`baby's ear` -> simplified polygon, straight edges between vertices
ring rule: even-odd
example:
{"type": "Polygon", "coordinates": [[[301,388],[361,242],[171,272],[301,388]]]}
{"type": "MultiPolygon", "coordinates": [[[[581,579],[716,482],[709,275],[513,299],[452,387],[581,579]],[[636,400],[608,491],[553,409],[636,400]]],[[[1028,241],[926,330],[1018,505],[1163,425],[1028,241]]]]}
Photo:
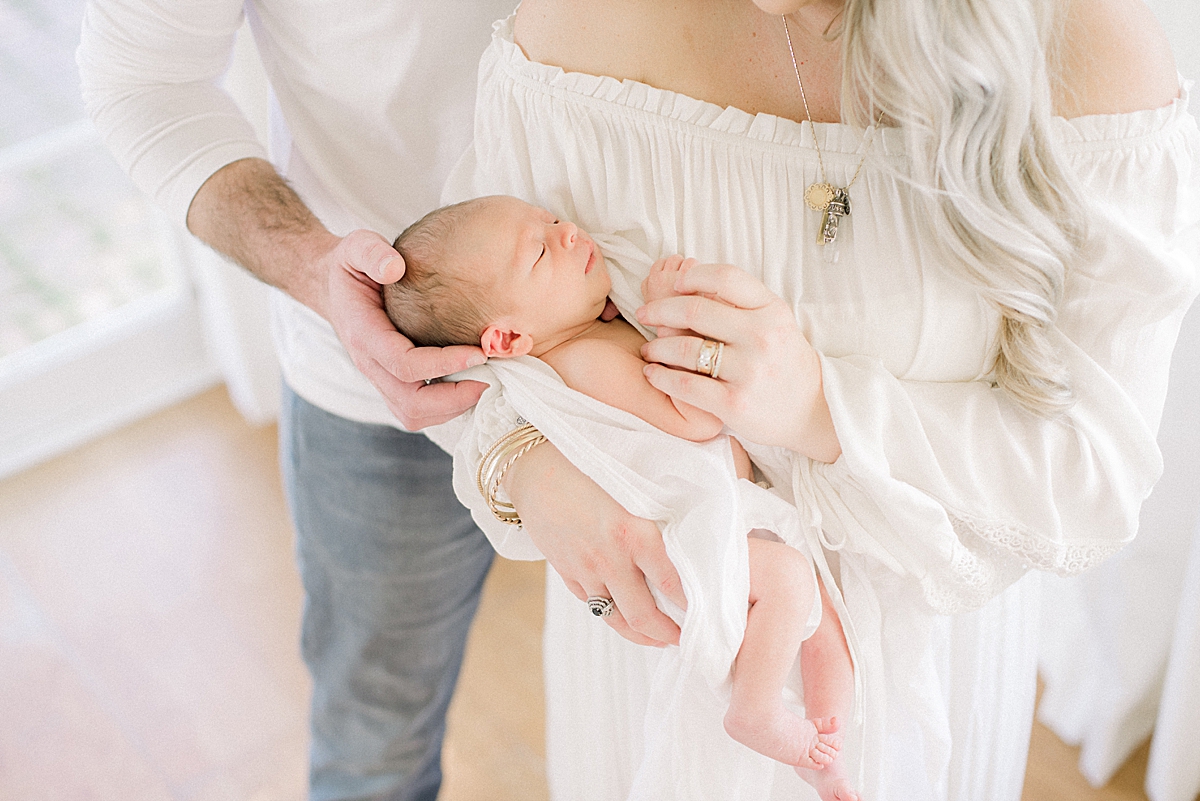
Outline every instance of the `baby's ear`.
{"type": "Polygon", "coordinates": [[[481,347],[488,358],[511,358],[528,354],[534,343],[529,335],[516,332],[497,324],[488,325],[481,336],[481,347]]]}

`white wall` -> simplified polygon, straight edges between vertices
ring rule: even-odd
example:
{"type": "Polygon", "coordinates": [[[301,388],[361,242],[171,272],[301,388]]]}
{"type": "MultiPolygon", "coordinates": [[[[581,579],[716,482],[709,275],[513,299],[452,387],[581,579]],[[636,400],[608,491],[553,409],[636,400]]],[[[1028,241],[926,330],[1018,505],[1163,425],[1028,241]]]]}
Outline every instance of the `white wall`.
{"type": "MultiPolygon", "coordinates": [[[[1164,26],[1170,39],[1179,70],[1185,78],[1200,81],[1200,0],[1145,0],[1164,26]]],[[[1200,103],[1192,102],[1193,113],[1200,109],[1200,103]]]]}

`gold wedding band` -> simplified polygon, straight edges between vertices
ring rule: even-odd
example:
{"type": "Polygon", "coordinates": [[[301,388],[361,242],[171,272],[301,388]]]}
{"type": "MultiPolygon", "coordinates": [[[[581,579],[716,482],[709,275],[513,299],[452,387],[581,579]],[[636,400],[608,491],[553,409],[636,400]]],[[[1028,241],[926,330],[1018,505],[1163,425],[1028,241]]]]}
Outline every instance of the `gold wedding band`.
{"type": "Polygon", "coordinates": [[[725,343],[723,342],[718,342],[717,352],[714,358],[710,373],[709,374],[712,379],[718,379],[721,366],[725,343]]]}
{"type": "Polygon", "coordinates": [[[724,345],[722,341],[704,340],[701,345],[696,364],[695,372],[714,378],[718,377],[724,345]]]}

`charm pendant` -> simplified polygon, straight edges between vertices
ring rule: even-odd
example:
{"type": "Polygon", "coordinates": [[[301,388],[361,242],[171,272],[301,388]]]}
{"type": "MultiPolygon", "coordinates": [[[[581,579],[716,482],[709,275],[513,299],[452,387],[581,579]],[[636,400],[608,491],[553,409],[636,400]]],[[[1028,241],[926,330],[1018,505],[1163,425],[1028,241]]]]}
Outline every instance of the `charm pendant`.
{"type": "Polygon", "coordinates": [[[841,218],[850,214],[851,210],[848,195],[844,188],[835,188],[831,199],[824,209],[821,226],[818,237],[818,244],[827,245],[832,244],[836,239],[841,218]]]}
{"type": "Polygon", "coordinates": [[[836,263],[839,255],[837,241],[840,219],[850,215],[850,205],[847,191],[843,188],[835,188],[832,198],[824,210],[821,224],[818,234],[818,244],[823,246],[823,260],[827,263],[836,263]]]}
{"type": "Polygon", "coordinates": [[[826,182],[819,182],[809,186],[806,191],[804,197],[806,204],[812,209],[816,211],[825,211],[835,196],[838,190],[832,185],[826,182]]]}

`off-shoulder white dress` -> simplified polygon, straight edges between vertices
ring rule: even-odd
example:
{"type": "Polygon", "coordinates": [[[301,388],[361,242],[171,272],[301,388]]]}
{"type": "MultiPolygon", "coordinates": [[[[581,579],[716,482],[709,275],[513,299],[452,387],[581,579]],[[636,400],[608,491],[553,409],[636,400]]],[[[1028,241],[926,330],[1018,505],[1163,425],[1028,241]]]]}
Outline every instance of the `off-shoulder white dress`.
{"type": "MultiPolygon", "coordinates": [[[[1094,222],[1086,260],[1069,274],[1058,325],[1078,402],[1064,419],[1051,422],[1023,413],[987,380],[998,317],[936,257],[905,185],[894,176],[907,166],[900,133],[887,127],[874,133],[861,175],[850,191],[854,211],[839,236],[840,260],[827,264],[815,242],[820,216],[804,207],[803,189],[821,177],[810,128],[790,120],[726,109],[639,83],[573,73],[529,61],[512,41],[512,21],[501,22],[481,63],[473,145],[447,186],[445,201],[489,193],[512,193],[654,257],[675,253],[742,266],[791,303],[806,335],[822,355],[824,389],[844,454],[831,466],[772,449],[750,448],[777,488],[800,508],[824,547],[825,579],[840,587],[846,627],[854,645],[863,699],[847,745],[870,801],[1019,799],[1033,705],[1038,587],[1032,568],[1071,574],[1097,563],[1135,535],[1139,508],[1162,469],[1155,439],[1179,320],[1196,292],[1200,227],[1200,135],[1183,99],[1159,111],[1055,121],[1067,163],[1083,181],[1094,222]]],[[[647,775],[644,704],[659,651],[630,645],[610,632],[552,577],[545,637],[550,782],[558,801],[626,798],[735,799],[766,781],[771,799],[815,798],[787,767],[712,766],[702,778],[647,775]]],[[[864,133],[840,124],[817,124],[828,180],[845,186],[859,162],[864,133]]],[[[627,314],[637,307],[643,261],[613,262],[614,298],[627,314]]],[[[495,523],[474,494],[461,494],[501,552],[526,556],[518,532],[495,523]]],[[[496,410],[481,409],[469,422],[480,444],[504,430],[496,410]]],[[[687,746],[703,756],[707,739],[724,735],[699,725],[687,746]]],[[[466,478],[475,467],[465,458],[456,469],[466,478]]]]}

